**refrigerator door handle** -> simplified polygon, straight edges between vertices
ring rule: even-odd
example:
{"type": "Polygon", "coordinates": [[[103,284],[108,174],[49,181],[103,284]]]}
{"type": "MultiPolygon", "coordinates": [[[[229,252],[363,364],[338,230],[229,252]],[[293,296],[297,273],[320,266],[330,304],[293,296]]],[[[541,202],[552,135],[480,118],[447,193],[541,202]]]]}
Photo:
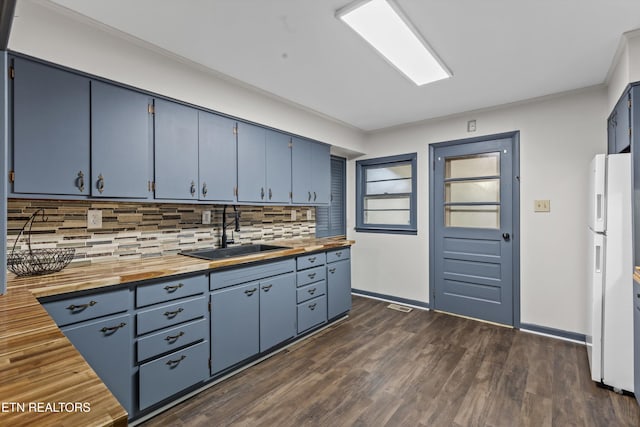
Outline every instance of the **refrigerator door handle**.
{"type": "Polygon", "coordinates": [[[603,198],[601,193],[597,193],[596,196],[596,221],[602,221],[603,219],[602,210],[602,206],[603,198]]]}
{"type": "Polygon", "coordinates": [[[595,272],[597,273],[601,273],[602,269],[602,248],[600,245],[596,245],[595,250],[595,272]]]}

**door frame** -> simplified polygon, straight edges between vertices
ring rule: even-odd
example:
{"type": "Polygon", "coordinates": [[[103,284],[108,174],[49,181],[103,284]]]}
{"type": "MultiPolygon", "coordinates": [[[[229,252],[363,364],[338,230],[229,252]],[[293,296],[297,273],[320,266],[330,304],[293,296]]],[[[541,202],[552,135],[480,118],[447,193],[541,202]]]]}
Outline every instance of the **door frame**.
{"type": "Polygon", "coordinates": [[[513,299],[512,303],[513,309],[513,316],[512,323],[514,328],[519,329],[521,324],[520,297],[520,130],[502,133],[429,144],[429,273],[429,284],[428,289],[429,305],[431,309],[436,309],[434,300],[435,288],[435,214],[434,210],[435,202],[435,149],[439,148],[500,139],[511,138],[513,158],[512,207],[513,223],[512,237],[512,247],[513,299]]]}

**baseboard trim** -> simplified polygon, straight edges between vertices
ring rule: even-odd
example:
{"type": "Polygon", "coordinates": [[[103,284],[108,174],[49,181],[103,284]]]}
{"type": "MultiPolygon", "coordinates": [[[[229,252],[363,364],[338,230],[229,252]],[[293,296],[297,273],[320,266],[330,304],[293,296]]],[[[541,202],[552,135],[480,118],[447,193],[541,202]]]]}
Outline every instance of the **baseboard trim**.
{"type": "Polygon", "coordinates": [[[418,309],[429,310],[429,303],[415,300],[397,297],[373,292],[356,289],[352,289],[352,294],[372,299],[388,302],[399,303],[403,305],[410,306],[418,309]]]}
{"type": "Polygon", "coordinates": [[[535,333],[541,335],[562,339],[567,341],[574,342],[580,344],[586,344],[586,336],[583,334],[542,326],[533,324],[521,323],[520,328],[521,331],[535,333]]]}

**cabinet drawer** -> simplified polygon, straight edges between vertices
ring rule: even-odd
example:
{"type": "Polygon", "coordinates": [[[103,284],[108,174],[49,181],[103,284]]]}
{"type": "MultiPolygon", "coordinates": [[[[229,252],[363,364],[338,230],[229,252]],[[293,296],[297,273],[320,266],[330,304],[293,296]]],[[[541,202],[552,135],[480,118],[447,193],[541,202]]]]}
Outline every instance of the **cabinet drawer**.
{"type": "Polygon", "coordinates": [[[323,323],[327,321],[326,296],[320,296],[322,297],[315,298],[298,305],[297,309],[298,321],[298,333],[303,332],[315,326],[323,323]]]}
{"type": "Polygon", "coordinates": [[[139,335],[202,317],[206,316],[207,306],[206,298],[203,296],[177,302],[159,307],[138,312],[137,317],[137,334],[139,335]]]}
{"type": "Polygon", "coordinates": [[[186,323],[176,327],[158,332],[139,339],[137,345],[137,361],[139,362],[164,353],[175,350],[198,341],[206,340],[208,335],[208,326],[205,319],[201,319],[193,322],[186,323]]]}
{"type": "Polygon", "coordinates": [[[207,276],[203,275],[193,277],[189,277],[140,285],[136,286],[136,307],[141,307],[172,300],[202,294],[207,290],[207,276]]]}
{"type": "Polygon", "coordinates": [[[139,406],[142,410],[171,396],[184,389],[204,380],[208,375],[208,342],[203,342],[141,365],[139,371],[139,406]]]}
{"type": "Polygon", "coordinates": [[[326,294],[326,280],[321,280],[323,281],[313,283],[297,289],[297,304],[319,296],[326,294]]]}
{"type": "Polygon", "coordinates": [[[350,248],[343,248],[335,250],[329,251],[326,254],[327,259],[327,263],[330,263],[350,258],[350,248]]]}
{"type": "Polygon", "coordinates": [[[129,306],[129,295],[130,293],[128,288],[122,288],[113,291],[91,294],[54,301],[49,302],[43,301],[42,304],[49,314],[54,320],[58,326],[62,326],[86,320],[126,311],[129,306]]]}
{"type": "Polygon", "coordinates": [[[302,256],[296,258],[297,268],[299,270],[301,270],[313,267],[324,265],[326,261],[325,253],[317,253],[313,254],[302,256]]]}
{"type": "Polygon", "coordinates": [[[297,286],[299,287],[311,283],[323,280],[326,278],[326,269],[324,265],[317,267],[297,272],[297,286]]]}
{"type": "Polygon", "coordinates": [[[245,283],[294,271],[295,269],[295,261],[292,259],[275,262],[255,266],[243,267],[217,272],[210,273],[210,290],[215,290],[234,285],[245,283]]]}

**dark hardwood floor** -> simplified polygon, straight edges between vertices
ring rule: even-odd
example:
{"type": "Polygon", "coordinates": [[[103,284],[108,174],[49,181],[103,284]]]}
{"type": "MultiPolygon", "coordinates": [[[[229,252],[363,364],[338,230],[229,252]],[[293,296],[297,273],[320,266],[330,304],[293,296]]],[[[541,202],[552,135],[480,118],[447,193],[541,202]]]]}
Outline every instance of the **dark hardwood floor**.
{"type": "Polygon", "coordinates": [[[354,296],[351,317],[305,341],[211,388],[146,422],[145,426],[498,426],[640,426],[640,410],[634,398],[620,395],[598,387],[590,380],[586,351],[584,346],[430,311],[415,310],[407,314],[388,309],[386,303],[354,296]]]}

